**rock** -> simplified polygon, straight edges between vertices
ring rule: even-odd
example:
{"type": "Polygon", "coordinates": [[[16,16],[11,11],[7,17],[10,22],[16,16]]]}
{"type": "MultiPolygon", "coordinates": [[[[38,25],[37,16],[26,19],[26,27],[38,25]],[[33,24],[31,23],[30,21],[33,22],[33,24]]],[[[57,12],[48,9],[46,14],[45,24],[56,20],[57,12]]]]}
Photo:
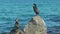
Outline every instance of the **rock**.
{"type": "Polygon", "coordinates": [[[14,29],[9,33],[12,34],[47,34],[46,30],[47,32],[47,28],[45,23],[43,19],[39,16],[39,12],[36,4],[35,5],[35,2],[33,7],[35,14],[36,12],[36,16],[33,17],[25,27],[23,31],[21,30],[19,30],[19,26],[18,19],[16,19],[15,28],[16,29],[14,29]]]}
{"type": "Polygon", "coordinates": [[[10,34],[25,34],[22,30],[18,30],[16,29],[15,31],[15,29],[11,31],[10,34]]]}
{"type": "Polygon", "coordinates": [[[34,16],[29,23],[29,25],[28,23],[24,29],[24,32],[27,34],[47,34],[46,29],[47,31],[46,23],[45,25],[44,19],[43,21],[39,15],[35,16],[34,16]]]}
{"type": "Polygon", "coordinates": [[[39,16],[39,12],[37,8],[37,6],[34,2],[33,7],[35,14],[36,12],[36,16],[34,16],[26,26],[25,25],[24,32],[27,34],[47,34],[46,30],[47,32],[47,28],[46,25],[43,19],[39,16]]]}

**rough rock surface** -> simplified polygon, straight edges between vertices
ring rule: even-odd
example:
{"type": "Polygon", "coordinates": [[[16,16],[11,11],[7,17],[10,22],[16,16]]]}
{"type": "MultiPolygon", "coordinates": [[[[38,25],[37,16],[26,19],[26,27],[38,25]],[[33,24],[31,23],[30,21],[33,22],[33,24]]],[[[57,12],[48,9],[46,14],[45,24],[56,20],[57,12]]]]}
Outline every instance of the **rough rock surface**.
{"type": "Polygon", "coordinates": [[[46,33],[47,29],[46,24],[45,25],[44,19],[43,21],[39,15],[36,16],[34,16],[31,20],[26,26],[24,29],[24,32],[27,34],[47,34],[47,31],[46,33]]]}

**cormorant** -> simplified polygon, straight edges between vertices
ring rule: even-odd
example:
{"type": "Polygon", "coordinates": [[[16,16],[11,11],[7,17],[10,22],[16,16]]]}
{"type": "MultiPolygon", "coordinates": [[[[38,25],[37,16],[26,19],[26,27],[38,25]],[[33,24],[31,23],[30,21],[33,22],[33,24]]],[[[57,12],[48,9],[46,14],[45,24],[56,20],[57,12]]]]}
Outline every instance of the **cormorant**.
{"type": "Polygon", "coordinates": [[[25,33],[21,30],[19,30],[19,26],[18,19],[16,19],[16,21],[14,29],[11,30],[10,34],[23,34],[25,33]]]}
{"type": "Polygon", "coordinates": [[[33,7],[33,9],[37,16],[38,14],[39,16],[39,12],[36,4],[34,2],[33,7]]]}

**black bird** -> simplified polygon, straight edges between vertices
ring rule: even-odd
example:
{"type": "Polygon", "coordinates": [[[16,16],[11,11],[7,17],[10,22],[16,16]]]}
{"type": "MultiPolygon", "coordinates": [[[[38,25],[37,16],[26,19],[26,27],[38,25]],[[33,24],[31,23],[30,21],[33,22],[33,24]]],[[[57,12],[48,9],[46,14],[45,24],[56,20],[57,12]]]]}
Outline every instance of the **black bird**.
{"type": "Polygon", "coordinates": [[[37,16],[38,14],[39,16],[39,12],[36,4],[34,2],[33,7],[33,9],[37,16]]]}
{"type": "Polygon", "coordinates": [[[18,18],[16,18],[15,28],[18,29],[19,29],[19,27],[18,18]]]}
{"type": "Polygon", "coordinates": [[[8,34],[24,34],[24,31],[20,30],[19,31],[19,26],[18,19],[14,20],[16,21],[15,24],[14,28],[15,26],[15,28],[11,30],[12,31],[8,34]]]}

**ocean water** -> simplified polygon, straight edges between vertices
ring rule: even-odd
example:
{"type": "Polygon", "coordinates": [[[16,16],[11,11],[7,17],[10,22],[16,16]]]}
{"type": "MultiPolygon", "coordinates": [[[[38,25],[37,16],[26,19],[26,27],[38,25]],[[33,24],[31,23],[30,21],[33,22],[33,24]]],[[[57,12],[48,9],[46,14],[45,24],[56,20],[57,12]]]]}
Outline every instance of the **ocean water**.
{"type": "MultiPolygon", "coordinates": [[[[24,27],[29,21],[32,17],[36,15],[33,10],[33,3],[35,2],[37,4],[41,18],[45,21],[48,28],[56,26],[60,26],[60,0],[0,0],[0,33],[5,32],[10,32],[12,28],[13,28],[15,23],[15,19],[18,18],[19,20],[20,28],[23,29],[24,27]]],[[[49,28],[48,30],[50,30],[49,28]]]]}

